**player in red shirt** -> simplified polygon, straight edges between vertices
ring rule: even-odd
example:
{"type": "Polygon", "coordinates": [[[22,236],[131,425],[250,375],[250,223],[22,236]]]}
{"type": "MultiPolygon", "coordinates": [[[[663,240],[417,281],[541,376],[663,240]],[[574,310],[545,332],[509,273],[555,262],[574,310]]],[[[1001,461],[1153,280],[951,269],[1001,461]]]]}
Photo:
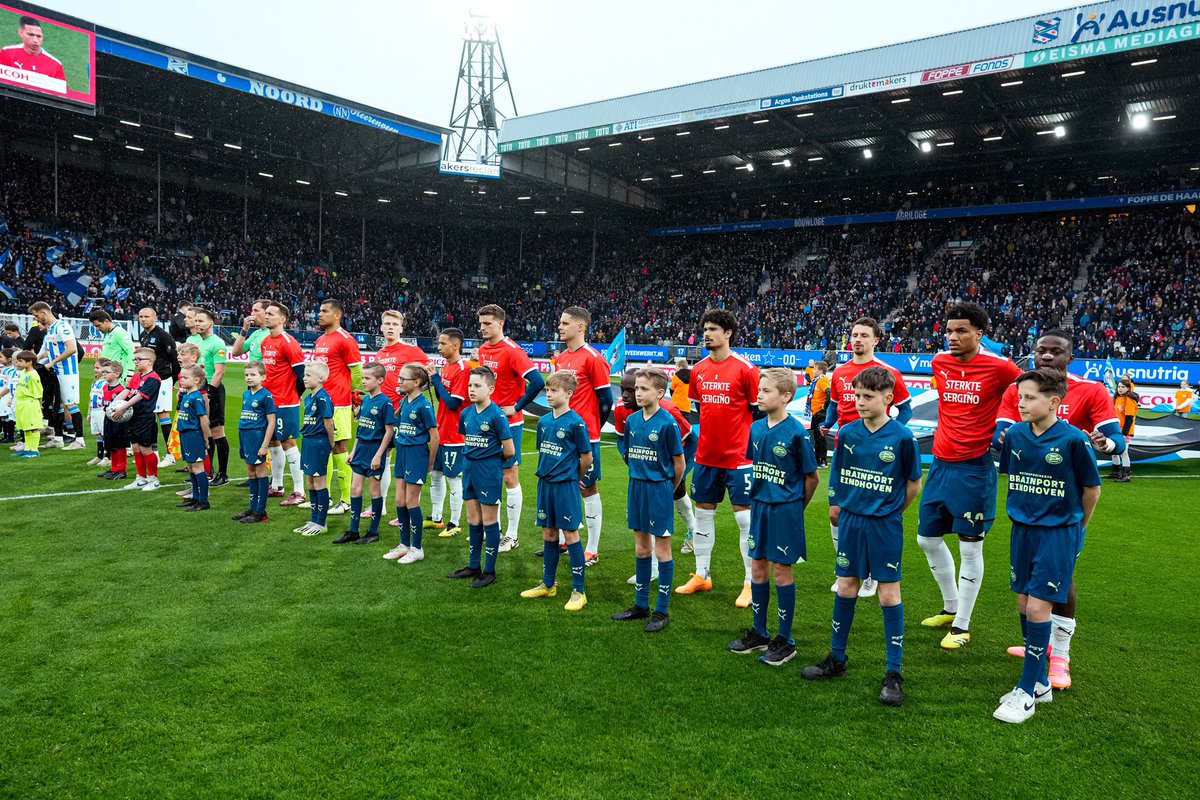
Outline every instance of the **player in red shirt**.
{"type": "MultiPolygon", "coordinates": [[[[402,399],[398,386],[399,370],[407,363],[415,363],[428,367],[428,356],[419,347],[401,341],[399,337],[403,334],[405,319],[403,313],[397,310],[390,309],[382,312],[380,330],[384,338],[384,346],[377,351],[373,361],[386,369],[381,391],[392,401],[394,408],[398,410],[402,399]]],[[[393,479],[390,466],[391,460],[390,454],[385,461],[384,471],[381,481],[381,496],[385,509],[387,506],[387,497],[393,479]]],[[[362,518],[369,519],[373,513],[368,509],[362,513],[362,518]]],[[[399,519],[393,519],[389,524],[399,527],[399,519]]]]}
{"type": "MultiPolygon", "coordinates": [[[[66,94],[65,75],[62,63],[42,48],[43,33],[40,21],[30,16],[20,16],[18,23],[18,34],[22,40],[21,44],[7,46],[0,49],[0,66],[6,66],[27,72],[35,73],[57,81],[62,81],[61,94],[66,94]]],[[[36,88],[49,89],[50,87],[37,84],[36,88]]]]}
{"type": "Polygon", "coordinates": [[[304,354],[297,340],[285,331],[284,327],[291,316],[289,309],[281,303],[267,300],[263,312],[263,322],[269,332],[260,342],[261,359],[266,373],[263,385],[271,395],[276,405],[276,428],[269,445],[271,461],[271,485],[268,496],[284,497],[284,478],[285,464],[293,483],[293,492],[280,503],[285,506],[297,505],[304,501],[304,480],[301,469],[300,449],[295,445],[300,429],[300,396],[303,391],[304,354]]]}
{"type": "MultiPolygon", "coordinates": [[[[1067,393],[1058,409],[1058,416],[1088,435],[1096,452],[1115,456],[1126,451],[1127,446],[1108,391],[1102,383],[1067,373],[1067,393]]],[[[1051,688],[1063,689],[1071,687],[1070,662],[1070,644],[1077,627],[1075,616],[1076,604],[1074,580],[1066,602],[1053,604],[1051,619],[1053,625],[1050,654],[1048,660],[1051,688]]],[[[1033,359],[1035,368],[1065,372],[1073,359],[1073,338],[1068,332],[1058,329],[1044,331],[1037,341],[1033,359]]],[[[1007,428],[1019,420],[1016,384],[1006,390],[1001,403],[993,443],[997,448],[1001,445],[1007,428]]],[[[1007,649],[1013,655],[1024,656],[1024,646],[1015,646],[1007,649]]]]}
{"type": "Polygon", "coordinates": [[[506,311],[498,305],[490,304],[480,308],[477,312],[482,342],[477,350],[481,364],[489,367],[495,373],[496,381],[492,399],[508,418],[515,451],[513,457],[504,462],[504,481],[506,489],[506,532],[498,547],[499,552],[507,552],[519,547],[519,527],[523,498],[519,474],[522,453],[523,409],[535,399],[544,386],[544,379],[525,351],[515,342],[504,334],[506,311]]]}
{"type": "Polygon", "coordinates": [[[737,607],[746,608],[750,602],[750,568],[749,547],[751,463],[745,456],[752,422],[757,411],[759,369],[730,348],[737,331],[737,321],[733,314],[723,309],[707,309],[702,316],[703,344],[710,353],[690,370],[689,398],[699,405],[699,426],[696,460],[692,481],[692,497],[696,504],[696,527],[693,543],[697,571],[676,592],[686,594],[713,589],[710,568],[715,536],[715,508],[727,492],[738,528],[745,573],[743,588],[736,602],[737,607]]]}
{"type": "Polygon", "coordinates": [[[435,468],[430,477],[430,490],[432,505],[432,527],[439,530],[439,538],[449,538],[461,533],[460,518],[462,503],[462,453],[464,438],[458,427],[462,404],[467,401],[470,366],[461,354],[465,338],[463,331],[457,328],[446,328],[440,332],[437,343],[439,354],[447,361],[440,371],[431,376],[431,385],[438,397],[436,419],[439,437],[439,445],[435,460],[435,468]],[[449,495],[450,515],[448,524],[443,523],[443,511],[447,494],[449,495]]]}
{"type": "MultiPolygon", "coordinates": [[[[819,429],[820,435],[827,436],[836,427],[848,425],[859,418],[853,381],[861,371],[872,366],[881,366],[891,372],[895,381],[893,405],[897,410],[896,420],[901,424],[906,424],[912,417],[910,394],[900,372],[875,356],[875,350],[882,337],[882,329],[873,317],[861,317],[853,323],[850,335],[851,360],[838,365],[831,374],[829,408],[824,423],[819,429]]],[[[840,508],[831,504],[829,511],[831,534],[835,556],[837,555],[839,538],[838,523],[840,508]]],[[[877,582],[869,576],[861,583],[858,597],[873,597],[877,590],[877,582]]],[[[836,577],[830,591],[836,592],[838,583],[836,577]]]]}
{"type": "Polygon", "coordinates": [[[324,386],[334,406],[335,440],[332,447],[332,458],[341,492],[339,502],[328,510],[328,514],[343,514],[349,511],[351,472],[348,460],[348,441],[351,435],[353,419],[352,412],[353,392],[361,386],[361,354],[356,338],[341,327],[344,311],[343,305],[338,300],[326,299],[319,307],[318,324],[324,332],[315,342],[312,360],[326,363],[329,369],[329,376],[324,386]]]}
{"type": "MultiPolygon", "coordinates": [[[[687,495],[686,477],[695,467],[696,436],[691,424],[675,404],[664,397],[660,402],[661,407],[669,412],[680,428],[685,460],[684,478],[676,488],[674,502],[676,510],[683,518],[689,530],[695,530],[695,517],[690,499],[687,495]]],[[[638,409],[635,396],[636,370],[625,370],[620,385],[620,402],[615,405],[612,412],[613,425],[618,435],[623,434],[628,416],[638,409]]],[[[652,562],[651,581],[658,579],[658,564],[657,557],[652,548],[651,556],[652,562]]],[[[636,575],[630,577],[627,582],[632,585],[636,583],[636,575]]],[[[617,440],[618,451],[623,447],[624,443],[622,439],[617,440]]]]}
{"type": "Polygon", "coordinates": [[[575,376],[578,386],[570,400],[570,407],[584,419],[592,446],[593,457],[590,469],[580,482],[582,489],[583,505],[587,534],[585,553],[585,566],[590,567],[598,562],[598,549],[603,523],[603,510],[597,482],[602,478],[600,450],[601,428],[608,419],[613,407],[609,365],[604,355],[585,342],[591,319],[590,312],[580,306],[571,306],[562,312],[558,326],[558,337],[567,347],[556,355],[555,371],[567,372],[575,376]]]}
{"type": "Polygon", "coordinates": [[[936,354],[932,361],[934,387],[938,394],[938,419],[934,437],[932,465],[927,477],[919,511],[918,540],[944,598],[941,612],[921,621],[925,627],[951,627],[940,643],[944,649],[958,649],[970,641],[969,624],[984,572],[983,541],[994,520],[997,491],[996,468],[989,451],[1002,394],[1023,371],[1010,360],[981,349],[981,340],[989,322],[987,313],[975,303],[958,303],[946,311],[947,351],[936,354]],[[953,557],[943,537],[950,532],[959,536],[961,565],[957,586],[953,557]]]}

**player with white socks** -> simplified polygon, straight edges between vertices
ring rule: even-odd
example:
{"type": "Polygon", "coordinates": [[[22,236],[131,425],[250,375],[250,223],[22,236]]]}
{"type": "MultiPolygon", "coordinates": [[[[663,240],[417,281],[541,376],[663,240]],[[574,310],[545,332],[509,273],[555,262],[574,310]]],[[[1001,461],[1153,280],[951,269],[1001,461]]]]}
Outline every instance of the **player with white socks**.
{"type": "Polygon", "coordinates": [[[926,480],[919,511],[918,540],[943,597],[942,611],[921,621],[924,627],[951,627],[940,643],[944,649],[958,649],[970,641],[969,625],[984,573],[983,541],[995,518],[997,474],[990,450],[998,410],[1004,391],[1023,371],[1010,360],[980,348],[988,322],[987,312],[974,303],[958,303],[947,309],[945,330],[948,348],[932,358],[934,388],[937,393],[938,424],[934,434],[933,461],[926,480]],[[959,535],[961,564],[956,584],[954,559],[943,537],[948,534],[959,535]]]}
{"type": "Polygon", "coordinates": [[[588,473],[581,479],[583,508],[587,533],[585,549],[585,564],[588,568],[598,562],[598,549],[603,523],[603,512],[598,483],[602,476],[600,450],[601,428],[608,419],[613,407],[609,364],[602,354],[586,342],[586,335],[590,326],[591,314],[583,307],[573,306],[562,311],[558,326],[558,337],[567,347],[555,357],[555,371],[572,374],[577,379],[577,389],[570,397],[570,408],[584,418],[592,446],[592,463],[588,473]]]}
{"type": "Polygon", "coordinates": [[[499,553],[507,552],[519,547],[520,518],[523,504],[523,492],[520,482],[519,467],[522,459],[523,409],[535,399],[545,384],[537,367],[521,347],[504,333],[506,311],[498,305],[490,304],[478,309],[477,314],[482,342],[478,348],[479,362],[493,371],[496,380],[492,399],[507,417],[514,444],[514,455],[503,463],[506,515],[506,531],[498,546],[499,553]]]}
{"type": "Polygon", "coordinates": [[[737,332],[737,321],[733,314],[723,309],[707,309],[701,317],[704,345],[710,354],[692,368],[688,396],[699,405],[699,428],[695,466],[692,481],[692,496],[696,503],[693,549],[697,568],[687,582],[674,590],[686,594],[712,590],[711,559],[715,536],[715,509],[727,492],[739,532],[739,543],[744,565],[743,588],[736,601],[738,607],[747,608],[751,601],[751,561],[749,553],[751,462],[746,457],[751,422],[758,413],[759,370],[729,346],[737,332]]]}
{"type": "Polygon", "coordinates": [[[447,360],[445,366],[431,377],[431,384],[438,397],[437,416],[439,448],[430,477],[430,493],[432,505],[432,520],[440,538],[449,538],[461,532],[460,517],[463,504],[462,469],[463,435],[458,428],[462,405],[467,401],[470,367],[462,356],[464,333],[455,327],[441,330],[437,343],[439,354],[447,360]],[[443,522],[443,512],[447,493],[449,497],[450,512],[448,524],[443,522]]]}
{"type": "MultiPolygon", "coordinates": [[[[405,318],[402,312],[389,308],[381,313],[380,331],[384,339],[384,345],[377,352],[373,360],[383,366],[386,370],[381,391],[392,400],[394,408],[398,409],[402,399],[400,392],[398,378],[401,368],[407,363],[416,363],[428,367],[429,359],[425,352],[415,345],[402,342],[400,338],[404,331],[405,318]]],[[[392,481],[391,457],[389,454],[381,480],[381,496],[384,508],[388,508],[387,497],[392,481]]],[[[393,519],[390,524],[399,527],[399,519],[393,519]]],[[[369,518],[371,511],[364,511],[362,518],[369,518]]]]}
{"type": "Polygon", "coordinates": [[[267,301],[262,317],[268,333],[259,342],[259,354],[266,373],[263,384],[276,403],[276,425],[268,449],[271,461],[271,485],[283,490],[285,467],[293,481],[293,491],[279,505],[294,506],[304,501],[305,484],[301,468],[301,452],[296,442],[300,429],[300,398],[304,391],[303,380],[305,357],[298,341],[283,329],[290,316],[290,310],[281,303],[267,301]]]}
{"type": "MultiPolygon", "coordinates": [[[[819,429],[820,435],[827,436],[839,426],[844,427],[859,418],[853,381],[860,372],[872,366],[882,366],[892,373],[895,383],[892,407],[896,409],[896,421],[905,425],[912,417],[910,393],[900,372],[876,357],[875,349],[882,338],[882,330],[875,318],[863,317],[854,321],[850,334],[851,360],[836,366],[830,378],[829,408],[824,422],[819,429]]],[[[831,504],[829,511],[831,536],[835,555],[838,551],[838,520],[840,508],[831,504]]],[[[873,597],[877,590],[877,582],[869,576],[860,584],[858,597],[873,597]]],[[[836,576],[830,591],[837,592],[838,582],[836,576]]]]}

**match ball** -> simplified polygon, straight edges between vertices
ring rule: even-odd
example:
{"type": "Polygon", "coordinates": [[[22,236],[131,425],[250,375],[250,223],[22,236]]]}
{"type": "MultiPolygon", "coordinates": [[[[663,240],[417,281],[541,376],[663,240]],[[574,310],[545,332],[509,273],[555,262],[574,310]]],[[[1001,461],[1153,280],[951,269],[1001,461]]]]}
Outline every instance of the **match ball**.
{"type": "Polygon", "coordinates": [[[110,420],[116,423],[123,423],[129,421],[133,415],[134,411],[133,407],[129,407],[119,414],[114,414],[111,409],[107,414],[110,420]]]}

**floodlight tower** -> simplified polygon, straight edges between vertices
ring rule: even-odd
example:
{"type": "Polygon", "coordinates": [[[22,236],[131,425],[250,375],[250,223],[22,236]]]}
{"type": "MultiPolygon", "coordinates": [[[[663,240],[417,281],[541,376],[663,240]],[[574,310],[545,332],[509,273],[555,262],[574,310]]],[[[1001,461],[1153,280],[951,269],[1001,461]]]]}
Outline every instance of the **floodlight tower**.
{"type": "Polygon", "coordinates": [[[498,150],[498,134],[500,123],[503,119],[517,114],[514,97],[494,19],[471,12],[466,26],[459,71],[449,127],[453,130],[446,142],[445,160],[498,165],[500,158],[498,150]]]}

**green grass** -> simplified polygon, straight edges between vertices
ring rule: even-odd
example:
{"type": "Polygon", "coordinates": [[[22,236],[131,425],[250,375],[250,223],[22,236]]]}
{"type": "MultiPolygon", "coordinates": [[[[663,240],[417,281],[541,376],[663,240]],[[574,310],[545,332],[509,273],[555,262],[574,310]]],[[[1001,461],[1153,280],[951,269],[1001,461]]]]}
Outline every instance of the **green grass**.
{"type": "MultiPolygon", "coordinates": [[[[861,602],[850,643],[850,676],[827,685],[803,682],[798,669],[828,651],[832,555],[822,490],[808,511],[810,564],[798,567],[797,661],[776,670],[723,650],[750,616],[732,606],[742,576],[732,516],[720,511],[714,593],[672,599],[672,627],[657,637],[607,618],[631,602],[632,538],[623,526],[624,469],[612,448],[604,449],[606,529],[600,564],[588,573],[589,607],[576,616],[561,610],[566,599],[523,601],[517,594],[539,580],[531,469],[525,469],[526,521],[521,549],[501,557],[498,585],[478,592],[442,576],[465,562],[465,539],[429,541],[426,561],[405,569],[379,558],[386,545],[340,547],[290,533],[305,512],[274,509],[270,524],[246,527],[227,520],[245,505],[244,489],[215,489],[213,512],[185,515],[172,508],[173,494],[114,493],[0,502],[0,796],[26,798],[121,797],[614,797],[957,796],[1196,796],[1195,602],[1200,586],[1193,517],[1198,481],[1146,478],[1200,473],[1200,464],[1137,469],[1132,485],[1106,485],[1078,571],[1081,625],[1073,647],[1075,685],[1022,726],[1005,726],[990,718],[998,697],[1016,682],[1021,664],[1003,651],[1018,639],[1014,600],[1007,587],[1007,524],[999,524],[988,543],[985,583],[974,619],[972,644],[958,653],[938,649],[940,634],[917,624],[941,604],[919,547],[905,547],[906,704],[893,710],[877,703],[883,651],[881,618],[874,601],[861,602]]],[[[38,462],[0,463],[0,498],[99,487],[79,453],[49,452],[38,462]]],[[[230,370],[231,420],[240,391],[240,371],[230,370]]],[[[680,556],[681,579],[693,560],[680,556]]]]}
{"type": "MultiPolygon", "coordinates": [[[[84,33],[48,22],[42,26],[44,49],[62,63],[67,84],[71,90],[85,93],[89,92],[88,68],[88,38],[84,33]]],[[[0,8],[0,47],[22,43],[17,31],[20,14],[0,8]]]]}

